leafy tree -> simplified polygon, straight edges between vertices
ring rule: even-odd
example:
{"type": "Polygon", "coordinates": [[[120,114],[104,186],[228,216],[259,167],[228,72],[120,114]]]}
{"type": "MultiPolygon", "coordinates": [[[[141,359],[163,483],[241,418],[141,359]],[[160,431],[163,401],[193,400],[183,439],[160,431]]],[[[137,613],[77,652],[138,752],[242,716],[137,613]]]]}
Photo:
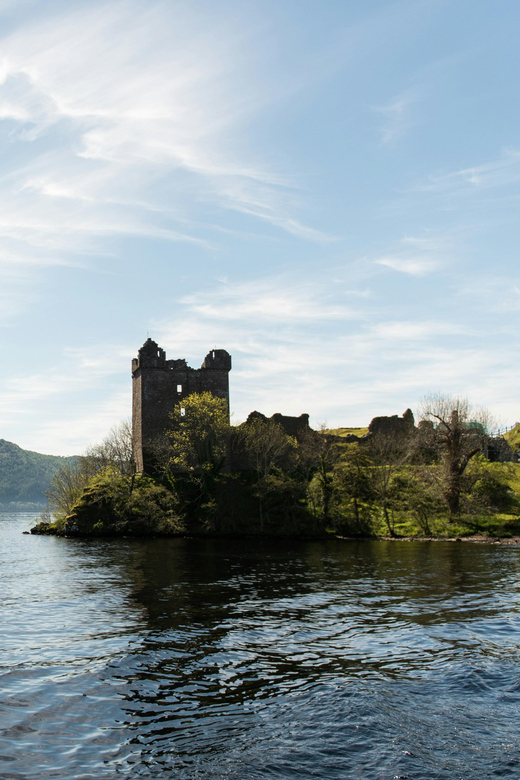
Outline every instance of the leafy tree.
{"type": "Polygon", "coordinates": [[[390,535],[395,536],[394,526],[391,517],[392,497],[392,483],[401,467],[409,460],[412,452],[412,437],[391,431],[385,433],[379,432],[372,436],[368,444],[368,448],[372,463],[370,468],[373,494],[382,512],[384,520],[390,535]]]}
{"type": "MultiPolygon", "coordinates": [[[[243,464],[256,474],[256,483],[253,491],[258,501],[258,506],[261,532],[265,531],[265,511],[274,495],[277,495],[276,504],[280,507],[280,496],[284,493],[283,482],[288,489],[290,481],[290,474],[293,465],[292,458],[298,444],[293,437],[287,435],[280,424],[272,420],[259,417],[254,417],[241,425],[237,433],[240,439],[239,448],[242,454],[243,464]]],[[[295,487],[291,484],[291,490],[295,487]]]]}
{"type": "Polygon", "coordinates": [[[353,521],[353,531],[357,534],[363,534],[368,532],[370,527],[369,511],[367,507],[374,499],[371,470],[372,466],[372,461],[369,453],[365,447],[356,443],[344,445],[341,449],[341,458],[334,467],[334,500],[340,527],[343,523],[341,517],[347,509],[347,522],[351,517],[353,521]]]}
{"type": "Polygon", "coordinates": [[[438,394],[425,398],[420,411],[421,422],[419,426],[423,443],[435,451],[441,463],[441,468],[438,474],[439,485],[449,513],[449,522],[460,513],[461,497],[464,487],[464,474],[472,458],[482,451],[491,421],[489,413],[485,410],[472,408],[468,400],[463,398],[438,394]]]}
{"type": "Polygon", "coordinates": [[[45,517],[52,516],[62,519],[67,516],[78,501],[89,483],[97,475],[108,473],[125,477],[131,477],[129,488],[131,493],[135,472],[135,467],[133,456],[131,425],[129,421],[125,420],[112,428],[106,438],[98,445],[88,448],[85,455],[78,457],[75,461],[64,463],[55,473],[45,494],[47,501],[47,508],[44,513],[45,517]]]}
{"type": "Polygon", "coordinates": [[[422,467],[415,464],[413,467],[407,466],[396,473],[393,478],[389,493],[392,507],[403,516],[410,517],[414,519],[422,533],[427,536],[432,536],[432,521],[443,513],[444,503],[439,495],[438,487],[430,478],[432,467],[422,467]]]}
{"type": "Polygon", "coordinates": [[[218,473],[222,468],[226,459],[228,441],[230,433],[229,414],[226,400],[217,397],[206,391],[201,393],[194,393],[186,397],[176,405],[171,415],[171,429],[168,433],[171,448],[170,463],[174,470],[182,470],[189,471],[200,470],[218,473]]]}
{"type": "Polygon", "coordinates": [[[511,464],[503,463],[491,463],[481,456],[476,456],[467,470],[467,478],[471,485],[471,493],[464,500],[464,510],[470,514],[486,514],[500,512],[512,512],[518,508],[518,502],[509,481],[515,475],[511,464]]]}
{"type": "Polygon", "coordinates": [[[240,426],[240,432],[243,444],[246,465],[257,473],[259,479],[266,476],[275,470],[288,465],[288,461],[296,449],[296,440],[292,437],[287,435],[280,424],[268,419],[257,417],[245,423],[240,426]]]}
{"type": "Polygon", "coordinates": [[[317,436],[313,431],[311,436],[306,436],[302,442],[298,442],[297,460],[299,468],[305,474],[308,485],[307,497],[314,514],[319,516],[322,523],[326,525],[329,521],[336,488],[334,469],[340,458],[342,450],[335,441],[335,437],[328,435],[324,429],[317,436]]]}
{"type": "Polygon", "coordinates": [[[178,499],[176,495],[155,482],[154,479],[141,474],[134,479],[134,488],[130,490],[131,478],[120,474],[112,469],[99,472],[92,478],[67,516],[63,529],[68,535],[99,535],[122,534],[134,536],[157,534],[171,535],[182,532],[184,528],[178,509],[178,499]]]}

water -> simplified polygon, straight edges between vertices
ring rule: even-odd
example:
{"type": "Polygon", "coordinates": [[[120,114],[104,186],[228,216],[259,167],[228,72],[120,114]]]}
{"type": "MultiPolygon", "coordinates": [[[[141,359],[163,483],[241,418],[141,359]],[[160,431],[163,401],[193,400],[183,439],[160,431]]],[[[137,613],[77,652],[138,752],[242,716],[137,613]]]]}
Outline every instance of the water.
{"type": "Polygon", "coordinates": [[[368,543],[159,540],[78,541],[21,535],[33,516],[4,514],[0,516],[0,780],[80,780],[124,777],[223,780],[286,778],[450,780],[520,776],[520,597],[520,547],[453,543],[368,543]]]}

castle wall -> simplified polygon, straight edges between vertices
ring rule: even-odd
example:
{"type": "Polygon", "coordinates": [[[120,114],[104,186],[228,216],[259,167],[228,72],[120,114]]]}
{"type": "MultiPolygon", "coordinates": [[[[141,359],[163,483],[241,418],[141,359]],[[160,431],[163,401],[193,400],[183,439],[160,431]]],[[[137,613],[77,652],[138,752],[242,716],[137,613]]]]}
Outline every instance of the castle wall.
{"type": "Polygon", "coordinates": [[[171,426],[170,415],[177,403],[192,393],[209,391],[215,396],[227,400],[229,410],[229,372],[231,368],[231,356],[224,350],[212,350],[206,357],[200,369],[194,369],[188,366],[185,360],[166,360],[166,353],[152,340],[148,339],[139,351],[137,359],[132,360],[133,391],[132,408],[132,421],[134,445],[134,454],[137,472],[146,471],[152,458],[150,450],[157,445],[171,426]]]}

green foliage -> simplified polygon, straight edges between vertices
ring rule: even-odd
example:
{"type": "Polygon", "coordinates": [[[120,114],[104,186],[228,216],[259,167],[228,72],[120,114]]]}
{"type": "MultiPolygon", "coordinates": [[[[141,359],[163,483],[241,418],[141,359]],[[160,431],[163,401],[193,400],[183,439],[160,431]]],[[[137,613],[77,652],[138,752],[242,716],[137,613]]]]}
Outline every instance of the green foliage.
{"type": "MultiPolygon", "coordinates": [[[[130,450],[123,440],[94,448],[72,466],[65,464],[54,476],[48,493],[51,504],[34,532],[89,536],[110,535],[254,535],[295,536],[337,534],[343,536],[389,535],[394,536],[449,537],[480,533],[493,536],[520,533],[520,464],[490,463],[471,448],[454,443],[459,512],[454,516],[446,499],[446,430],[439,449],[431,426],[424,435],[398,437],[388,434],[369,437],[361,443],[347,443],[312,431],[296,439],[287,435],[279,424],[258,416],[235,428],[229,427],[226,402],[205,393],[189,396],[174,411],[165,466],[152,477],[133,474],[130,450]]],[[[462,439],[465,434],[453,415],[448,422],[462,439]]]]}
{"type": "Polygon", "coordinates": [[[131,536],[172,535],[181,533],[184,529],[179,513],[179,501],[175,494],[155,482],[152,478],[140,475],[133,479],[108,469],[92,478],[63,524],[61,531],[68,535],[127,535],[131,536]]]}
{"type": "MultiPolygon", "coordinates": [[[[437,532],[436,528],[437,522],[445,513],[445,506],[435,481],[431,479],[431,468],[417,468],[403,467],[395,473],[389,492],[393,516],[407,525],[406,531],[403,527],[400,531],[414,535],[431,536],[437,532]]],[[[394,535],[396,530],[396,523],[394,518],[394,535]]]]}
{"type": "Polygon", "coordinates": [[[489,463],[483,458],[479,458],[472,466],[468,476],[472,479],[471,494],[466,500],[466,513],[480,514],[485,513],[505,513],[518,512],[520,508],[519,501],[510,482],[515,472],[511,464],[489,463]]]}
{"type": "Polygon", "coordinates": [[[279,424],[274,421],[257,417],[240,426],[235,435],[235,444],[243,469],[251,471],[254,476],[251,492],[256,501],[256,511],[252,517],[258,518],[257,533],[284,533],[287,527],[295,527],[295,518],[305,497],[305,488],[296,477],[297,462],[295,455],[297,443],[293,437],[287,435],[279,424]]]}
{"type": "Polygon", "coordinates": [[[373,462],[366,448],[355,443],[341,446],[338,457],[333,469],[333,486],[332,503],[333,527],[342,534],[366,536],[371,534],[374,495],[373,474],[373,462]]]}
{"type": "Polygon", "coordinates": [[[228,407],[226,400],[213,396],[209,391],[189,395],[176,405],[171,416],[172,427],[169,433],[171,448],[170,465],[174,468],[192,471],[198,469],[214,472],[220,471],[224,464],[227,452],[227,442],[230,432],[228,407]]]}
{"type": "Polygon", "coordinates": [[[487,431],[491,423],[488,412],[481,409],[473,409],[468,400],[460,397],[437,394],[424,399],[421,414],[422,422],[428,424],[420,429],[420,436],[429,449],[433,449],[437,455],[442,467],[437,475],[438,483],[449,513],[449,520],[453,521],[461,512],[464,493],[468,493],[468,479],[465,473],[472,459],[483,450],[487,431]]]}
{"type": "Polygon", "coordinates": [[[330,434],[338,436],[345,437],[349,435],[354,435],[360,438],[364,436],[368,433],[368,427],[356,427],[352,428],[344,427],[329,429],[325,429],[321,432],[324,434],[330,434]]]}
{"type": "Polygon", "coordinates": [[[240,426],[237,432],[241,439],[242,459],[245,466],[255,471],[259,479],[281,469],[290,472],[294,464],[292,458],[297,448],[297,443],[294,438],[286,434],[280,424],[268,419],[256,418],[240,426]]]}
{"type": "Polygon", "coordinates": [[[511,430],[504,434],[504,438],[508,443],[513,450],[515,451],[520,449],[520,423],[517,423],[511,430]]]}
{"type": "Polygon", "coordinates": [[[131,427],[129,421],[124,421],[113,427],[106,438],[99,445],[89,448],[84,455],[76,458],[71,462],[65,462],[55,471],[45,492],[47,506],[42,515],[43,520],[47,520],[47,516],[54,517],[57,521],[62,522],[78,501],[87,487],[95,476],[110,473],[114,475],[133,477],[135,471],[133,459],[131,427]]]}

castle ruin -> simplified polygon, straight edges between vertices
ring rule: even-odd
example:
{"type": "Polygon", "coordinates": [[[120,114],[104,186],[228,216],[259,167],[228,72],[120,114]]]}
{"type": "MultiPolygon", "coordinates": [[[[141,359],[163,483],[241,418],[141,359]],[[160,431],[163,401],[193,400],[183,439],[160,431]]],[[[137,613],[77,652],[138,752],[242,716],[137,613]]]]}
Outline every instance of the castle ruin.
{"type": "Polygon", "coordinates": [[[231,368],[231,357],[227,351],[222,349],[214,349],[208,353],[199,369],[190,368],[184,359],[166,360],[166,352],[149,338],[138,352],[138,357],[132,360],[132,426],[136,469],[139,473],[153,469],[153,456],[151,451],[155,443],[160,440],[171,426],[170,415],[176,405],[184,398],[192,393],[210,392],[215,396],[226,400],[229,408],[229,372],[231,368]]]}

